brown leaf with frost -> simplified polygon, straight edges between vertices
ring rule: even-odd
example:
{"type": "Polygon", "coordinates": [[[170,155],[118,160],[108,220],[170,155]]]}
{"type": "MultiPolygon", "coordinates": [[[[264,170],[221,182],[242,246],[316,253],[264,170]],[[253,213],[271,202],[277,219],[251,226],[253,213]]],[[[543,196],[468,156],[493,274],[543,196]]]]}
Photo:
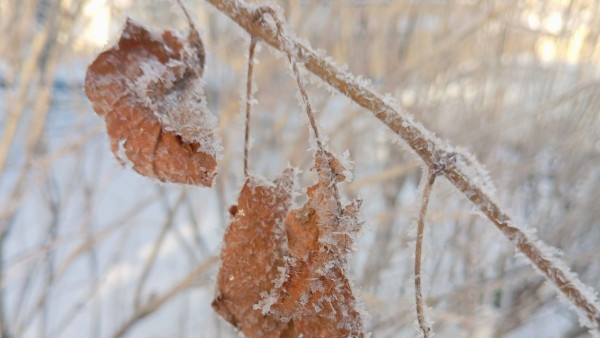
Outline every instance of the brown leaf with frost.
{"type": "Polygon", "coordinates": [[[239,195],[237,205],[230,208],[232,220],[225,234],[224,243],[221,255],[222,264],[217,277],[217,294],[212,304],[213,308],[226,320],[243,332],[247,337],[297,337],[293,325],[283,322],[268,314],[264,315],[253,307],[261,298],[261,293],[266,293],[274,287],[274,281],[279,274],[277,267],[283,266],[285,250],[283,246],[284,238],[281,226],[290,206],[294,176],[293,170],[289,169],[273,182],[263,182],[249,176],[239,195]]]}
{"type": "Polygon", "coordinates": [[[358,231],[362,223],[359,219],[358,212],[360,201],[356,201],[342,208],[337,197],[337,187],[331,178],[341,181],[345,179],[341,173],[345,170],[332,154],[317,152],[315,165],[319,178],[318,183],[307,189],[308,200],[303,207],[290,211],[285,220],[285,228],[289,251],[295,259],[288,260],[281,275],[280,285],[275,287],[267,297],[263,297],[259,305],[265,312],[272,313],[281,318],[291,319],[297,331],[307,337],[363,337],[362,319],[357,309],[357,303],[345,271],[347,253],[351,250],[353,234],[358,231]]]}
{"type": "Polygon", "coordinates": [[[97,114],[105,118],[112,151],[119,160],[132,165],[136,172],[162,181],[211,186],[216,167],[216,153],[219,147],[213,134],[217,119],[207,110],[205,96],[200,84],[204,67],[205,51],[197,31],[192,24],[187,38],[179,37],[174,31],[166,30],[159,34],[150,31],[128,19],[117,45],[100,54],[88,68],[85,81],[85,91],[97,114]]]}
{"type": "Polygon", "coordinates": [[[318,182],[307,189],[308,201],[302,208],[290,211],[289,215],[286,217],[285,226],[289,252],[296,258],[301,259],[309,252],[323,248],[330,252],[334,252],[336,256],[341,257],[350,252],[352,248],[352,235],[360,229],[361,223],[358,216],[361,200],[356,200],[342,208],[337,195],[337,188],[336,183],[345,180],[344,173],[345,169],[339,161],[329,152],[317,152],[315,162],[315,169],[318,175],[318,182]]]}
{"type": "Polygon", "coordinates": [[[281,318],[289,318],[294,323],[296,331],[306,337],[364,337],[361,316],[357,309],[357,302],[353,294],[352,288],[346,274],[344,260],[338,260],[322,251],[312,251],[302,259],[285,265],[287,279],[274,294],[279,300],[270,307],[270,312],[281,318]]]}

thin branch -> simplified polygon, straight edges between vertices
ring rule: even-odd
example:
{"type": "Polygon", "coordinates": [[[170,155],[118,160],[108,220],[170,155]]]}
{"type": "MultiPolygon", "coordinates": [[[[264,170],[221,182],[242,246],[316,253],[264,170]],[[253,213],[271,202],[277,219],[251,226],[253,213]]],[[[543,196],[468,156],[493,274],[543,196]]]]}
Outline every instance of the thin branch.
{"type": "Polygon", "coordinates": [[[48,177],[47,172],[49,167],[54,163],[65,156],[79,150],[85,146],[89,140],[98,135],[105,129],[104,125],[98,125],[82,136],[51,153],[24,163],[9,195],[11,199],[5,203],[0,211],[0,233],[10,230],[6,227],[1,225],[14,216],[21,206],[23,200],[27,195],[28,191],[43,184],[48,177]],[[37,169],[37,173],[32,179],[28,180],[30,173],[33,169],[37,169]]]}
{"type": "Polygon", "coordinates": [[[177,3],[180,7],[186,18],[191,29],[196,30],[196,29],[191,16],[188,11],[186,6],[183,4],[181,0],[176,0],[177,3]]]}
{"type": "MultiPolygon", "coordinates": [[[[56,274],[62,276],[68,268],[75,260],[105,239],[116,230],[123,229],[123,224],[127,224],[130,220],[159,198],[159,195],[154,195],[145,198],[134,205],[130,210],[107,225],[103,227],[103,229],[92,236],[86,237],[85,241],[78,246],[67,256],[62,260],[56,274]]],[[[60,246],[68,244],[72,239],[82,239],[80,231],[75,233],[56,239],[23,254],[15,258],[10,257],[5,260],[7,264],[7,273],[13,273],[23,265],[30,264],[48,252],[55,249],[60,246]]]]}
{"type": "Polygon", "coordinates": [[[406,175],[419,168],[419,162],[410,162],[408,163],[403,163],[389,169],[364,178],[363,179],[351,182],[346,185],[346,191],[353,192],[357,192],[361,188],[365,186],[380,184],[386,181],[391,180],[398,177],[406,175]]]}
{"type": "Polygon", "coordinates": [[[414,279],[417,319],[422,333],[422,337],[429,338],[430,336],[431,329],[428,325],[424,310],[424,302],[422,294],[421,275],[421,269],[422,247],[424,232],[424,228],[425,218],[429,201],[429,198],[436,175],[434,170],[428,169],[429,173],[423,188],[423,194],[421,203],[421,207],[418,218],[418,224],[415,251],[414,279]]]}
{"type": "Polygon", "coordinates": [[[155,262],[159,254],[167,234],[174,225],[175,218],[179,209],[186,197],[187,193],[185,190],[182,190],[174,205],[168,209],[166,218],[160,232],[155,240],[150,253],[144,264],[134,292],[134,297],[133,304],[136,309],[139,307],[143,290],[148,277],[155,262]]]}
{"type": "Polygon", "coordinates": [[[248,178],[248,157],[249,145],[250,123],[250,117],[252,102],[252,79],[254,64],[254,54],[257,41],[254,37],[251,37],[249,48],[248,63],[247,79],[246,86],[246,106],[245,127],[244,150],[244,176],[248,178]]]}
{"type": "MultiPolygon", "coordinates": [[[[82,314],[82,310],[89,302],[93,301],[110,280],[108,271],[112,267],[119,262],[129,235],[129,231],[126,230],[121,233],[119,241],[115,248],[110,256],[107,272],[102,274],[93,280],[89,289],[89,292],[77,303],[59,320],[55,321],[58,323],[55,327],[53,331],[46,336],[47,338],[60,337],[63,331],[67,328],[74,322],[76,322],[77,317],[82,314]]],[[[97,330],[97,334],[101,334],[101,330],[97,330]]]]}
{"type": "MultiPolygon", "coordinates": [[[[60,265],[55,270],[54,277],[54,281],[58,282],[64,275],[78,258],[91,250],[118,229],[123,229],[123,224],[127,224],[128,220],[141,212],[158,198],[158,196],[152,196],[139,202],[121,217],[118,218],[108,226],[101,231],[89,237],[62,260],[60,265]]],[[[28,328],[37,314],[41,304],[47,301],[50,293],[43,292],[36,300],[31,308],[16,326],[15,333],[18,336],[28,328]]],[[[16,269],[18,265],[26,263],[31,260],[37,259],[37,257],[55,249],[56,246],[62,244],[62,242],[55,242],[51,245],[43,248],[39,252],[35,252],[34,255],[29,255],[24,259],[14,263],[7,269],[16,269]]],[[[5,261],[0,260],[0,264],[5,261]]]]}
{"type": "Polygon", "coordinates": [[[122,337],[134,326],[141,320],[150,315],[160,308],[180,292],[188,288],[202,275],[211,267],[219,261],[218,257],[210,257],[194,269],[185,277],[175,285],[171,289],[160,296],[152,298],[146,302],[137,307],[135,313],[118,328],[112,336],[114,338],[122,337]]]}
{"type": "Polygon", "coordinates": [[[310,125],[313,130],[318,148],[320,151],[324,152],[324,148],[320,138],[313,110],[308,97],[307,91],[304,84],[302,80],[298,69],[297,64],[293,57],[292,53],[286,49],[286,53],[288,54],[288,58],[291,64],[297,82],[298,88],[304,103],[306,112],[309,119],[310,125]]]}
{"type": "MultiPolygon", "coordinates": [[[[382,122],[402,138],[429,167],[433,167],[440,162],[448,162],[443,171],[444,176],[490,219],[496,226],[531,263],[583,314],[582,318],[587,320],[586,326],[593,330],[600,330],[600,307],[592,290],[586,286],[560,261],[546,253],[550,250],[532,234],[525,232],[523,228],[513,222],[511,218],[487,192],[476,173],[480,171],[474,161],[456,154],[451,146],[443,142],[420,124],[414,121],[411,115],[398,109],[395,104],[385,99],[362,81],[357,80],[353,75],[340,69],[307,46],[301,43],[295,38],[287,36],[286,40],[290,43],[292,48],[288,48],[296,60],[302,61],[306,68],[334,88],[374,114],[382,122]]],[[[256,8],[239,0],[205,0],[229,17],[253,36],[257,36],[274,48],[284,51],[283,40],[278,36],[283,32],[275,32],[262,21],[256,18],[256,8]]]]}
{"type": "Polygon", "coordinates": [[[4,124],[4,131],[0,141],[0,174],[4,171],[9,151],[12,145],[17,128],[27,104],[27,97],[30,92],[29,87],[33,79],[35,79],[37,67],[44,51],[44,47],[50,36],[50,26],[46,25],[44,29],[39,32],[31,42],[31,51],[27,59],[20,70],[20,75],[19,86],[15,94],[15,98],[9,99],[12,104],[7,109],[6,121],[4,124]]]}

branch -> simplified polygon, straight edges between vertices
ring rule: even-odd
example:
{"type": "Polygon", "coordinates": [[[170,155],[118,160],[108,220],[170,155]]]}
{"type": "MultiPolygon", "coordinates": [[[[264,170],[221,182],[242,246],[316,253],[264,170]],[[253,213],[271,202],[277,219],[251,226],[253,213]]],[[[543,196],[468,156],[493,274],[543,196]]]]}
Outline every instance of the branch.
{"type": "Polygon", "coordinates": [[[136,310],[140,304],[143,289],[160,251],[168,233],[174,226],[176,216],[187,194],[185,190],[182,190],[178,198],[172,207],[168,207],[167,216],[159,234],[156,238],[149,255],[145,262],[134,292],[133,303],[136,310]]]}
{"type": "Polygon", "coordinates": [[[429,199],[433,184],[435,180],[436,174],[434,170],[429,169],[427,174],[425,170],[423,172],[423,176],[427,175],[424,179],[426,180],[423,187],[423,192],[420,211],[418,217],[418,225],[415,250],[414,280],[415,288],[415,294],[417,318],[421,332],[420,337],[429,338],[430,336],[431,328],[429,327],[427,319],[425,315],[424,302],[422,294],[421,271],[422,246],[424,234],[425,220],[429,199]]]}
{"type": "Polygon", "coordinates": [[[246,103],[245,127],[244,150],[244,163],[243,165],[244,177],[248,178],[248,159],[249,145],[250,123],[250,117],[252,102],[252,77],[254,65],[254,54],[257,41],[255,38],[251,38],[249,47],[248,62],[247,78],[246,89],[246,103]]]}
{"type": "Polygon", "coordinates": [[[283,41],[291,44],[294,59],[304,64],[305,68],[361,106],[369,110],[382,122],[403,139],[430,168],[442,167],[441,173],[494,223],[499,230],[512,242],[515,247],[529,259],[533,266],[549,280],[571,303],[582,314],[580,318],[583,324],[592,330],[600,330],[600,306],[596,299],[594,291],[583,284],[568,268],[565,264],[553,257],[549,249],[532,234],[527,232],[520,226],[514,223],[510,217],[490,196],[490,192],[486,188],[478,164],[467,155],[457,154],[454,148],[446,144],[421,125],[413,120],[411,115],[397,108],[395,104],[384,98],[362,81],[357,80],[353,75],[340,69],[331,62],[292,36],[281,37],[277,30],[270,26],[263,20],[259,20],[262,12],[240,0],[206,0],[242,27],[252,36],[259,38],[276,49],[284,51],[283,41]]]}
{"type": "Polygon", "coordinates": [[[170,289],[166,292],[158,297],[152,298],[145,303],[136,308],[135,313],[118,328],[112,336],[114,338],[119,338],[125,336],[131,328],[137,324],[141,320],[150,315],[160,308],[180,292],[187,289],[201,276],[211,267],[218,262],[218,257],[210,257],[197,267],[170,289]]]}

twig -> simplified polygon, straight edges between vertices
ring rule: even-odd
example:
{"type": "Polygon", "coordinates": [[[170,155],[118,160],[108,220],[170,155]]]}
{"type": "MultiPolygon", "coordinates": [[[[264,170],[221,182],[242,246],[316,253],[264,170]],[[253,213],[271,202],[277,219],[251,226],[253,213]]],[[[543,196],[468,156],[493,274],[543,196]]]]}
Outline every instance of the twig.
{"type": "Polygon", "coordinates": [[[48,177],[47,172],[49,167],[54,163],[63,157],[80,149],[87,144],[88,141],[99,134],[105,129],[104,125],[99,124],[84,135],[70,143],[65,145],[53,152],[35,159],[26,162],[22,167],[10,193],[11,199],[5,203],[0,211],[0,234],[8,230],[8,227],[2,225],[15,215],[21,206],[23,199],[27,196],[27,192],[43,184],[48,177]],[[28,181],[31,169],[37,169],[37,174],[28,181]]]}
{"type": "MultiPolygon", "coordinates": [[[[531,263],[582,313],[588,327],[593,330],[600,330],[600,307],[592,290],[586,286],[561,262],[546,255],[548,250],[542,242],[513,222],[511,218],[490,196],[481,183],[470,173],[478,171],[472,161],[461,161],[460,165],[450,165],[443,169],[444,176],[490,219],[496,226],[531,263]]],[[[394,104],[383,99],[381,95],[356,79],[353,75],[341,70],[296,39],[288,36],[294,58],[301,61],[308,70],[361,106],[369,110],[382,122],[402,138],[429,167],[433,167],[440,159],[450,158],[453,151],[452,147],[443,142],[421,125],[413,121],[412,116],[397,109],[394,104]]],[[[229,17],[253,36],[257,36],[274,48],[285,51],[282,40],[271,29],[256,19],[255,8],[239,0],[205,0],[229,17]]]]}
{"type": "Polygon", "coordinates": [[[141,320],[154,312],[170,300],[181,291],[182,291],[188,288],[203,274],[218,261],[218,257],[210,257],[192,271],[184,278],[175,285],[168,291],[162,295],[151,299],[138,307],[133,315],[122,324],[120,328],[118,328],[112,336],[114,338],[118,338],[123,336],[136,324],[141,320]]]}
{"type": "Polygon", "coordinates": [[[154,244],[148,257],[144,263],[140,276],[135,288],[133,304],[136,309],[140,306],[142,292],[148,277],[161,249],[167,234],[173,226],[176,215],[179,209],[186,197],[186,191],[182,190],[174,205],[168,209],[167,216],[159,234],[155,240],[154,244]]]}
{"type": "Polygon", "coordinates": [[[183,4],[181,0],[176,0],[176,2],[179,6],[184,14],[188,22],[188,23],[193,30],[197,30],[196,29],[191,16],[185,5],[183,4]]]}
{"type": "MultiPolygon", "coordinates": [[[[109,260],[112,263],[108,264],[107,272],[102,274],[93,280],[88,293],[65,314],[61,319],[56,321],[58,324],[54,327],[56,328],[45,337],[49,338],[60,337],[63,331],[73,323],[82,312],[81,310],[90,302],[97,298],[97,296],[109,281],[109,269],[119,262],[129,235],[129,231],[126,230],[121,233],[118,243],[113,251],[109,260]]],[[[102,330],[98,330],[94,332],[100,334],[102,330]]]]}
{"type": "Polygon", "coordinates": [[[419,162],[410,162],[408,163],[403,163],[382,172],[366,177],[361,180],[354,181],[346,185],[346,191],[353,192],[357,192],[361,188],[365,186],[378,184],[402,176],[406,175],[419,168],[419,162]]]}
{"type": "MultiPolygon", "coordinates": [[[[139,202],[124,215],[118,218],[103,230],[89,237],[62,260],[60,265],[55,270],[54,277],[54,281],[58,282],[64,275],[78,258],[91,250],[118,229],[123,229],[123,225],[129,220],[151,204],[159,197],[157,196],[152,196],[139,202]]],[[[48,292],[43,292],[36,300],[31,308],[16,325],[15,334],[18,336],[29,327],[37,314],[41,304],[43,304],[49,296],[48,292]]],[[[26,263],[31,260],[35,259],[39,256],[53,250],[58,245],[63,243],[56,243],[44,248],[23,260],[19,260],[8,267],[9,271],[18,267],[18,265],[26,263]]],[[[0,260],[1,265],[5,260],[0,260]]]]}
{"type": "Polygon", "coordinates": [[[421,269],[422,247],[424,232],[424,224],[431,191],[436,175],[434,171],[430,169],[423,188],[423,194],[421,203],[421,207],[418,218],[418,225],[415,250],[414,281],[415,287],[416,309],[418,322],[424,338],[429,338],[431,329],[427,324],[427,320],[424,311],[424,302],[422,294],[421,275],[421,269]]]}
{"type": "Polygon", "coordinates": [[[36,76],[35,74],[41,57],[43,54],[46,43],[50,36],[50,28],[47,24],[44,29],[39,32],[31,42],[31,50],[30,55],[25,62],[20,72],[20,77],[19,86],[16,93],[16,97],[11,100],[12,105],[9,105],[6,120],[2,137],[0,140],[0,174],[4,171],[9,151],[12,145],[18,124],[27,105],[27,98],[29,91],[29,87],[32,81],[36,76]]]}
{"type": "MultiPolygon", "coordinates": [[[[124,224],[158,199],[159,195],[154,195],[145,198],[137,203],[124,215],[111,222],[100,231],[96,233],[92,236],[86,237],[85,241],[77,247],[68,255],[63,259],[60,266],[57,270],[57,275],[63,275],[71,264],[80,256],[105,239],[111,234],[117,230],[122,229],[124,224]]],[[[82,235],[78,232],[73,234],[51,241],[31,251],[14,258],[9,258],[5,261],[7,263],[7,273],[13,272],[18,269],[23,265],[30,264],[48,252],[68,243],[73,239],[81,239],[82,235]]]]}
{"type": "Polygon", "coordinates": [[[248,178],[248,157],[249,145],[250,123],[250,117],[252,102],[252,77],[254,65],[254,53],[257,42],[257,40],[252,36],[249,47],[248,64],[247,78],[246,89],[246,106],[245,127],[244,150],[244,176],[248,178]]]}

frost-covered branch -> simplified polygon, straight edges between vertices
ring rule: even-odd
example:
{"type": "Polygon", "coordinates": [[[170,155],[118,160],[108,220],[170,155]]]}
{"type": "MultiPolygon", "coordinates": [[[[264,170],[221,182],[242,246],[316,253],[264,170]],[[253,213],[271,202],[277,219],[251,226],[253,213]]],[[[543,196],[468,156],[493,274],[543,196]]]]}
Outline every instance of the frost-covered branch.
{"type": "Polygon", "coordinates": [[[441,140],[421,125],[413,120],[411,115],[401,109],[390,99],[379,94],[369,86],[368,82],[357,78],[336,66],[324,53],[317,53],[306,44],[301,42],[287,30],[285,38],[260,18],[261,14],[255,7],[238,0],[206,0],[229,17],[253,36],[258,37],[273,47],[284,51],[283,43],[291,43],[294,59],[325,82],[363,107],[369,110],[381,121],[401,137],[420,158],[431,168],[442,168],[441,173],[485,214],[512,243],[522,253],[531,261],[532,265],[550,281],[564,297],[566,297],[579,313],[582,324],[593,330],[598,331],[600,326],[600,308],[594,291],[582,283],[566,265],[554,257],[551,250],[524,228],[514,223],[510,217],[491,196],[491,190],[486,183],[485,176],[476,161],[467,155],[458,154],[459,151],[441,140]]]}
{"type": "Polygon", "coordinates": [[[421,336],[425,338],[430,337],[430,332],[431,328],[426,317],[425,312],[424,300],[422,294],[421,269],[422,247],[424,234],[425,220],[430,195],[436,175],[434,170],[429,169],[429,170],[423,172],[424,178],[423,191],[420,211],[418,216],[416,244],[415,247],[415,262],[414,269],[415,299],[416,303],[417,319],[421,332],[421,336]]]}
{"type": "Polygon", "coordinates": [[[245,104],[246,108],[245,123],[244,153],[244,162],[243,169],[245,177],[248,177],[248,159],[249,145],[250,123],[250,118],[252,102],[252,77],[254,65],[254,54],[257,41],[255,38],[251,38],[249,47],[248,62],[247,78],[246,89],[246,99],[245,104]]]}

